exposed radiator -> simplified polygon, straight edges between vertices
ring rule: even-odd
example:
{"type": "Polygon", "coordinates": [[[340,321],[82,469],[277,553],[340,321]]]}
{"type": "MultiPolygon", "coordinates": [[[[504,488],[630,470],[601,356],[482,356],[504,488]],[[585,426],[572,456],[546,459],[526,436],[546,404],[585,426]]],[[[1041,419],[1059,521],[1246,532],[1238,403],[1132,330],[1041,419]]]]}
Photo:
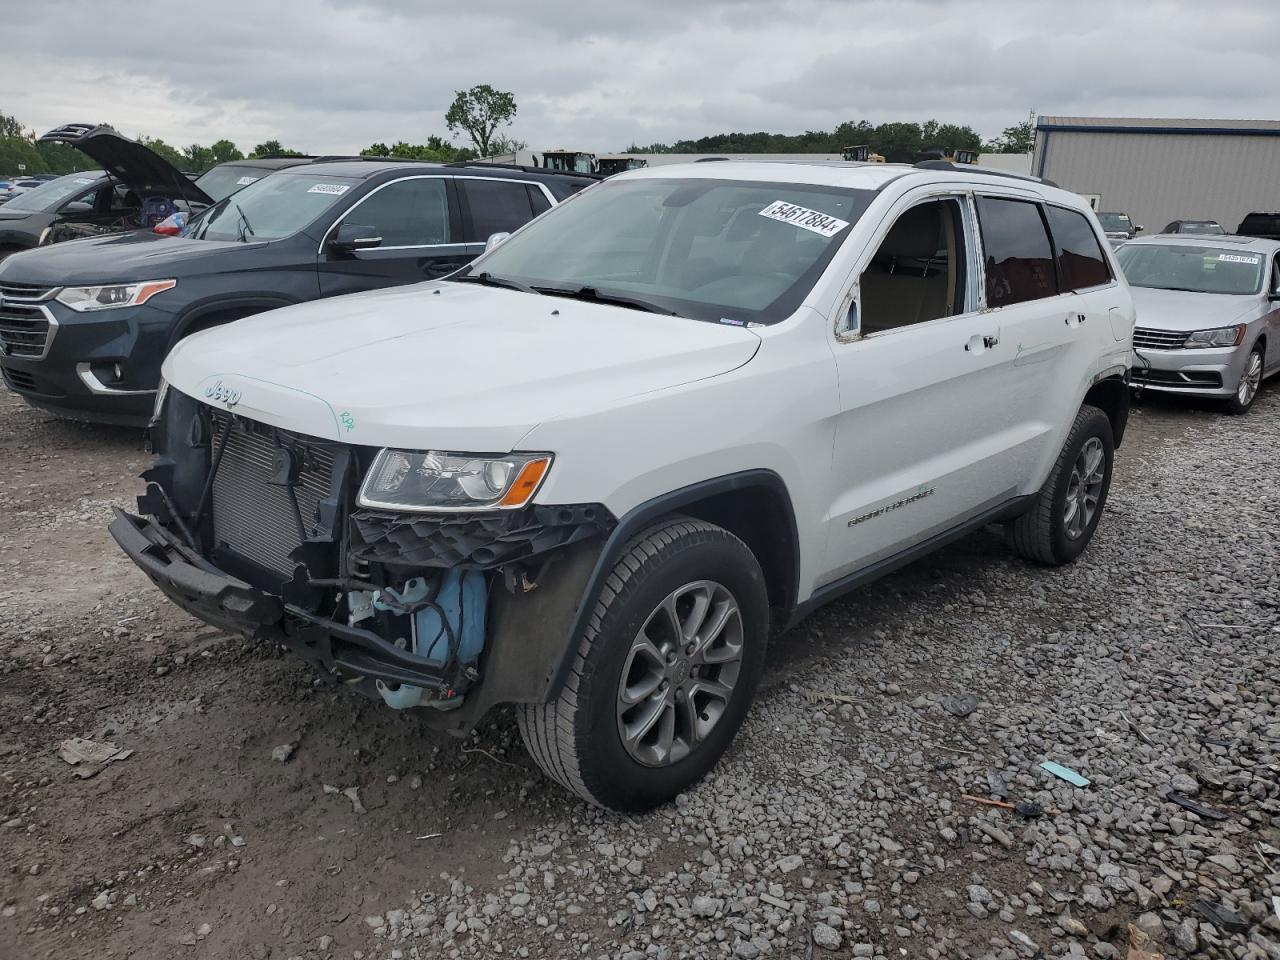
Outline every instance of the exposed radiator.
{"type": "MultiPolygon", "coordinates": [[[[317,440],[237,417],[232,419],[230,432],[215,474],[211,495],[212,523],[216,544],[285,577],[291,576],[295,565],[288,555],[304,542],[298,520],[309,535],[317,520],[317,504],[330,493],[334,460],[334,448],[317,440]],[[278,472],[277,449],[285,448],[297,466],[297,480],[291,487],[271,482],[278,472]]],[[[220,411],[211,411],[214,450],[230,415],[220,411]]]]}

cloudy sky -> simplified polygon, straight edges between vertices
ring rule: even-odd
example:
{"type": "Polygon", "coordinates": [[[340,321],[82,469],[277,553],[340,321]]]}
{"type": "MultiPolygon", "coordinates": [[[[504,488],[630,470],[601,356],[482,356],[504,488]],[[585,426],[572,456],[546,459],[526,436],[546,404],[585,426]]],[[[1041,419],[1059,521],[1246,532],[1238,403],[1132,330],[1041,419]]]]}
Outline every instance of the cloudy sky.
{"type": "Polygon", "coordinates": [[[443,118],[455,90],[484,82],[514,93],[520,110],[510,133],[536,149],[563,145],[599,151],[728,131],[829,129],[843,120],[925,120],[967,123],[990,137],[1035,110],[1044,114],[1275,118],[1280,8],[1267,0],[1125,3],[1114,0],[770,0],[553,0],[434,4],[408,0],[222,0],[197,4],[173,0],[41,0],[25,4],[0,27],[0,109],[41,132],[65,122],[110,122],[127,134],[157,136],[177,146],[229,137],[245,150],[268,137],[311,153],[354,151],[376,140],[421,142],[431,133],[447,135],[443,118]]]}

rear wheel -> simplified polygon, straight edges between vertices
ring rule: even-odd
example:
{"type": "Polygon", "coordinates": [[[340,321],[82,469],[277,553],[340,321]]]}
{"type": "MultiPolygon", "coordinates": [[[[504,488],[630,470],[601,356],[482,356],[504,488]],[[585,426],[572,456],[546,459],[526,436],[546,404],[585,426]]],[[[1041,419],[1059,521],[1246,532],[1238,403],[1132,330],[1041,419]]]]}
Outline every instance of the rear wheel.
{"type": "Polygon", "coordinates": [[[1025,558],[1051,565],[1068,563],[1080,555],[1091,540],[1104,508],[1112,476],[1114,444],[1110,420],[1100,408],[1086,405],[1081,407],[1047,481],[1033,500],[1031,508],[1006,526],[1008,541],[1014,551],[1025,558]]]}
{"type": "Polygon", "coordinates": [[[576,650],[567,683],[550,703],[518,706],[518,724],[530,754],[551,778],[593,804],[617,810],[643,810],[669,800],[708,773],[728,746],[745,716],[763,667],[768,625],[768,605],[764,578],[756,558],[741,540],[722,528],[694,519],[674,519],[634,539],[612,570],[576,650]]]}
{"type": "Polygon", "coordinates": [[[1254,346],[1246,361],[1237,385],[1236,393],[1226,401],[1227,412],[1236,415],[1242,415],[1251,408],[1256,398],[1262,381],[1264,361],[1262,344],[1254,346]]]}

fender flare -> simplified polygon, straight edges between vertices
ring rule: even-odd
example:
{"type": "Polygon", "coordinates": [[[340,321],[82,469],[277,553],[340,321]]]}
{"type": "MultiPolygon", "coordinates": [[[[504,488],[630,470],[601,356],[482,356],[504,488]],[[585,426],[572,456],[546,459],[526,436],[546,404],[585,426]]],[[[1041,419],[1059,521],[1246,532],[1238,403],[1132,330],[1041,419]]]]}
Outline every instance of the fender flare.
{"type": "Polygon", "coordinates": [[[800,560],[799,537],[792,500],[782,476],[770,469],[752,469],[705,480],[665,493],[634,507],[621,518],[603,545],[581,595],[566,641],[558,662],[553,663],[546,679],[546,699],[550,699],[561,689],[567,677],[576,649],[576,641],[585,628],[608,576],[632,539],[660,519],[678,513],[683,509],[717,495],[752,489],[765,489],[783,509],[784,531],[790,555],[789,574],[784,585],[783,607],[786,615],[796,608],[798,594],[800,560]]]}

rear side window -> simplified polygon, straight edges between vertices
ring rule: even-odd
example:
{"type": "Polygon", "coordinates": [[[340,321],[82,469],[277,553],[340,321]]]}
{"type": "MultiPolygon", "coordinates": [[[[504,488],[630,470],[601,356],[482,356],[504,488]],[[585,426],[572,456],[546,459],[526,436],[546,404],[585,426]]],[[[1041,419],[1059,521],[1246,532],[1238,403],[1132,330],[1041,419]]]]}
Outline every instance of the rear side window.
{"type": "Polygon", "coordinates": [[[994,308],[1056,295],[1057,291],[1056,273],[1051,245],[1037,204],[1025,201],[990,197],[978,197],[977,202],[985,262],[987,306],[994,308]]]}
{"type": "Polygon", "coordinates": [[[527,185],[527,190],[532,206],[534,216],[539,215],[552,207],[551,201],[547,199],[546,195],[539,186],[532,185],[527,185]]]}
{"type": "Polygon", "coordinates": [[[483,241],[493,234],[503,232],[513,232],[535,216],[529,193],[524,183],[494,181],[471,178],[459,178],[458,183],[465,195],[470,209],[474,241],[483,241]]]}
{"type": "Polygon", "coordinates": [[[1063,289],[1076,291],[1108,283],[1111,279],[1111,274],[1095,233],[1086,217],[1078,212],[1061,207],[1047,206],[1045,210],[1054,242],[1063,289]]]}

